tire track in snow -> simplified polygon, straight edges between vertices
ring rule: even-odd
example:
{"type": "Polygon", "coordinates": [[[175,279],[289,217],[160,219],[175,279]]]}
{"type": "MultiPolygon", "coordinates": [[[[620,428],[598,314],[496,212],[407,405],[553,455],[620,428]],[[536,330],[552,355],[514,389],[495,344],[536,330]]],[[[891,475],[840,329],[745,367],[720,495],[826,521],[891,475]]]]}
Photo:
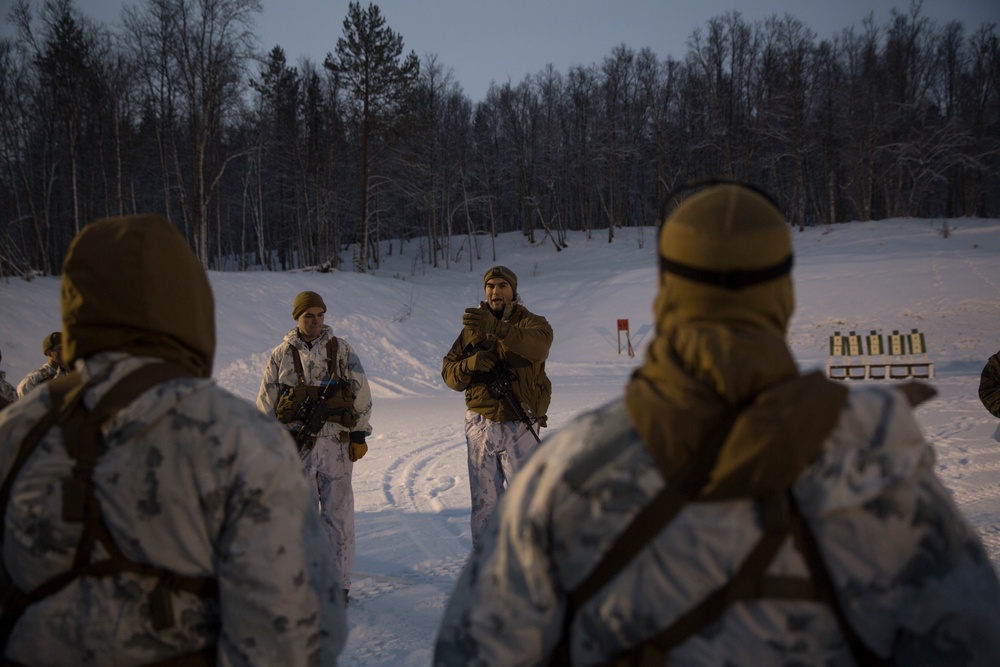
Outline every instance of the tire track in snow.
{"type": "MultiPolygon", "coordinates": [[[[391,462],[383,474],[382,487],[387,505],[408,515],[400,526],[414,545],[430,562],[421,564],[422,567],[435,567],[432,563],[444,563],[449,559],[443,556],[459,550],[463,561],[467,547],[458,541],[463,531],[456,518],[445,513],[448,509],[440,497],[457,492],[456,488],[460,483],[455,470],[456,459],[465,462],[464,443],[455,442],[452,428],[434,429],[448,434],[416,434],[413,440],[426,443],[408,451],[391,462]]],[[[457,567],[444,564],[441,574],[449,576],[457,574],[457,567]]]]}
{"type": "Polygon", "coordinates": [[[415,434],[414,440],[427,442],[395,459],[386,469],[383,475],[383,491],[388,505],[420,512],[439,512],[444,508],[437,498],[459,484],[456,475],[447,469],[454,468],[456,459],[465,461],[464,443],[458,443],[452,434],[436,436],[424,434],[415,434]]]}

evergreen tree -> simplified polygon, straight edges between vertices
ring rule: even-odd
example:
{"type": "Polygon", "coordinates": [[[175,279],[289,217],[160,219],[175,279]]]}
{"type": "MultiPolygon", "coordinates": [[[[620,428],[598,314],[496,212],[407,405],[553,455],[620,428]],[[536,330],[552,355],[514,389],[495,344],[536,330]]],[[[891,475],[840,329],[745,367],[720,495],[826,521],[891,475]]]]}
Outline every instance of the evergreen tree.
{"type": "Polygon", "coordinates": [[[352,2],[343,24],[344,36],[337,41],[335,56],[328,54],[324,65],[336,74],[353,112],[355,122],[360,126],[361,146],[361,204],[358,271],[365,272],[368,260],[368,248],[371,174],[375,157],[373,150],[375,140],[380,139],[383,143],[392,136],[406,101],[414,88],[419,74],[419,60],[413,51],[403,59],[403,38],[386,26],[378,6],[371,4],[364,11],[359,2],[352,2]]]}

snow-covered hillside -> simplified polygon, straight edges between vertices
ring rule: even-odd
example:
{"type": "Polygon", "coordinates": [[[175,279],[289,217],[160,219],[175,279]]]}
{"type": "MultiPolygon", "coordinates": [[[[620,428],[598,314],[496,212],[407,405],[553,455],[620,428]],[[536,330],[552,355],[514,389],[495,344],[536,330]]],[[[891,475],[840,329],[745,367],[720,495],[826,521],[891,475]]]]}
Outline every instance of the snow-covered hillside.
{"type": "MultiPolygon", "coordinates": [[[[579,412],[617,397],[653,334],[651,308],[656,284],[655,229],[621,229],[611,245],[604,234],[569,233],[567,249],[557,253],[550,242],[533,248],[518,234],[499,237],[494,261],[489,237],[481,237],[470,269],[468,247],[447,269],[420,264],[420,240],[394,246],[379,270],[362,275],[349,272],[211,273],[217,305],[218,348],[214,374],[219,384],[251,402],[255,398],[266,356],[292,326],[291,305],[296,292],[308,289],[322,293],[328,306],[327,322],[356,348],[371,379],[375,400],[370,454],[355,467],[357,556],[349,618],[351,633],[341,665],[429,665],[436,627],[449,592],[471,546],[462,395],[446,388],[440,378],[440,361],[460,329],[462,311],[482,298],[482,274],[496,262],[515,270],[526,306],[549,319],[556,335],[547,369],[554,385],[548,432],[559,428],[579,412]],[[627,319],[636,357],[626,355],[626,336],[617,333],[617,320],[627,319]]],[[[802,368],[824,367],[832,332],[918,329],[925,333],[940,395],[917,413],[939,456],[938,470],[961,508],[978,529],[996,566],[1000,561],[1000,427],[977,400],[979,374],[988,356],[1000,349],[1000,220],[956,219],[941,221],[899,219],[793,231],[796,250],[795,282],[798,306],[788,337],[802,368]]],[[[59,327],[59,278],[0,281],[0,367],[14,384],[42,362],[41,340],[59,327]]]]}

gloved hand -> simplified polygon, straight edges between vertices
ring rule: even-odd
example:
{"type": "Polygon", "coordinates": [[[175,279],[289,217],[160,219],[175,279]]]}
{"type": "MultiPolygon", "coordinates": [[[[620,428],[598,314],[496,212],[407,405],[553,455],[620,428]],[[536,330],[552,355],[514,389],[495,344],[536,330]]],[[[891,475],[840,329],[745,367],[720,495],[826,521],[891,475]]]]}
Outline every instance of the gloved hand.
{"type": "Polygon", "coordinates": [[[498,319],[485,305],[478,308],[469,308],[465,309],[463,317],[463,326],[473,331],[486,335],[493,335],[499,338],[503,338],[509,330],[509,325],[498,319]]]}
{"type": "Polygon", "coordinates": [[[476,373],[484,373],[490,371],[496,364],[499,359],[499,355],[493,350],[481,350],[463,360],[462,365],[464,371],[469,374],[476,373]]]}
{"type": "Polygon", "coordinates": [[[356,462],[365,456],[368,450],[368,447],[365,441],[366,436],[363,431],[354,431],[350,433],[350,440],[348,444],[348,453],[351,462],[356,462]]]}

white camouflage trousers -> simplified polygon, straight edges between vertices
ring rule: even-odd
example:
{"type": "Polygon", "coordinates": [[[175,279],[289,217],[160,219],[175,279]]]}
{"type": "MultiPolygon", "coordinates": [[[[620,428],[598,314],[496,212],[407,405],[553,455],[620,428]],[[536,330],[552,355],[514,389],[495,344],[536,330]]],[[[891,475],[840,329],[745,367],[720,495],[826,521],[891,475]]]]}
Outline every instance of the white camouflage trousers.
{"type": "Polygon", "coordinates": [[[468,449],[468,462],[471,498],[471,528],[473,548],[477,548],[492,513],[506,485],[510,484],[516,474],[535,450],[538,444],[526,426],[518,421],[495,422],[471,410],[466,410],[465,431],[468,449]]]}
{"type": "Polygon", "coordinates": [[[346,444],[320,436],[305,462],[305,472],[317,492],[321,520],[342,574],[343,588],[349,589],[351,584],[350,575],[352,570],[355,552],[354,496],[352,482],[353,462],[349,460],[346,444]]]}

